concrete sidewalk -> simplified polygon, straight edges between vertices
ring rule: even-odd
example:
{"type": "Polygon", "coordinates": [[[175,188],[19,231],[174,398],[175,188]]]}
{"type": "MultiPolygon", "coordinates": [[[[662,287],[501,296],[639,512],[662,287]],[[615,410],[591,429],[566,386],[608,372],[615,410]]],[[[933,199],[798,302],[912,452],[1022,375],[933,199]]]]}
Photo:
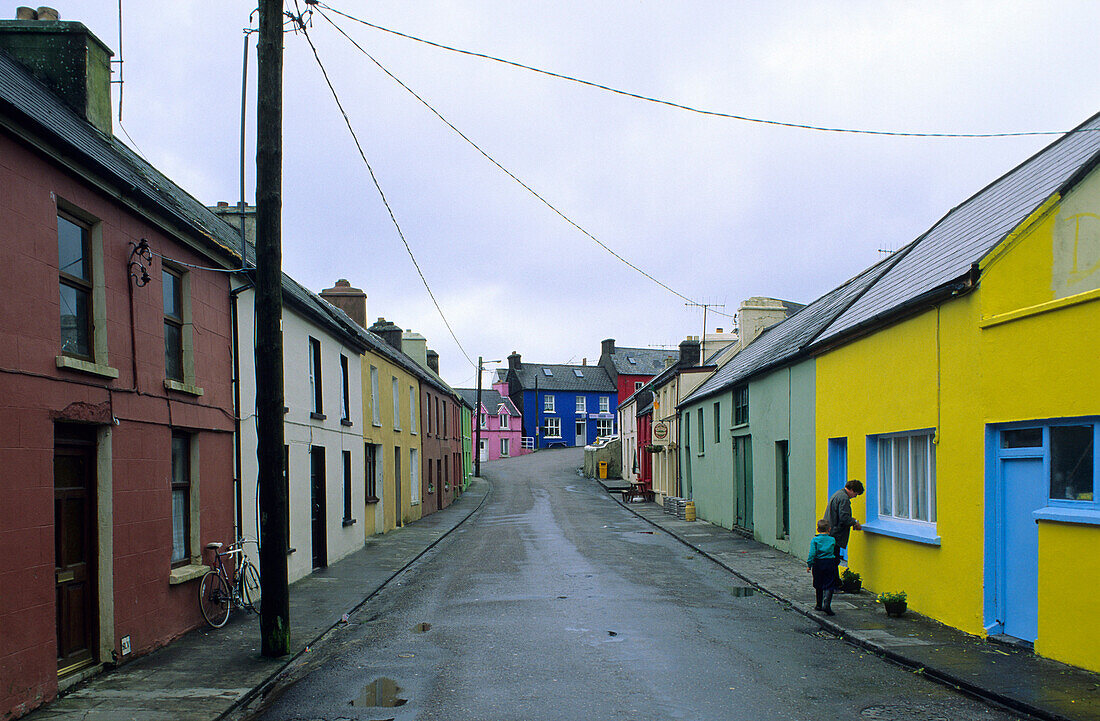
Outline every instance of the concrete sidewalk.
{"type": "Polygon", "coordinates": [[[814,592],[804,561],[704,521],[685,522],[665,513],[656,503],[622,503],[620,493],[604,484],[610,494],[630,511],[721,565],[750,585],[772,596],[822,625],[827,631],[922,674],[980,698],[1043,719],[1082,721],[1100,719],[1100,675],[1042,658],[1029,651],[985,641],[910,611],[900,618],[888,618],[869,592],[836,595],[832,605],[836,615],[830,618],[813,610],[814,592]]]}
{"type": "Polygon", "coordinates": [[[221,629],[202,628],[191,632],[170,645],[84,682],[52,703],[24,717],[30,721],[79,719],[83,721],[148,721],[211,720],[225,716],[247,702],[341,620],[341,616],[363,605],[392,579],[480,508],[491,491],[488,482],[474,477],[467,491],[446,508],[407,526],[369,539],[364,548],[290,586],[291,654],[277,660],[259,655],[259,617],[236,610],[227,625],[221,629]]]}

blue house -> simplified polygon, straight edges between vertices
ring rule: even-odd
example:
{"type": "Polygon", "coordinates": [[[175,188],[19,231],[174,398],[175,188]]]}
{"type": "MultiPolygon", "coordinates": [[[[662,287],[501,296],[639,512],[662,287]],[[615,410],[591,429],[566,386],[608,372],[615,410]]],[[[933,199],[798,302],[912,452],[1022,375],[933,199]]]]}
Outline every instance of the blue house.
{"type": "Polygon", "coordinates": [[[508,358],[507,377],[510,397],[522,414],[524,437],[533,439],[534,448],[585,446],[599,437],[617,434],[615,424],[618,396],[616,386],[605,369],[600,366],[523,363],[519,354],[514,351],[508,358]]]}

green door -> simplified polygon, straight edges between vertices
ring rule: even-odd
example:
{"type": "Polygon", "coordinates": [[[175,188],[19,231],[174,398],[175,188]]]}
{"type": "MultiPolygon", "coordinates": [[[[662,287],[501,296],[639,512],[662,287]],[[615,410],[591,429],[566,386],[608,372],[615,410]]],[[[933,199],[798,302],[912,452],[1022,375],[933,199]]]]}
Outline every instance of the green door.
{"type": "Polygon", "coordinates": [[[751,435],[733,437],[734,506],[733,515],[735,527],[751,532],[753,531],[752,505],[753,501],[752,460],[752,454],[751,435]]]}

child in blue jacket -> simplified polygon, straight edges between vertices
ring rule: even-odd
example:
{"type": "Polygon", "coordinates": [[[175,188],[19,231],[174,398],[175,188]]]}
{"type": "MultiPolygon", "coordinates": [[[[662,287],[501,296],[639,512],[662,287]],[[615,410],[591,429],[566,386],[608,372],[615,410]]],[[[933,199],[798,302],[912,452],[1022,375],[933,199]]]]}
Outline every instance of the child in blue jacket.
{"type": "Polygon", "coordinates": [[[812,540],[807,560],[807,572],[811,572],[816,595],[816,601],[815,610],[824,612],[828,616],[836,615],[831,608],[831,601],[836,585],[837,570],[839,561],[836,554],[836,541],[830,534],[830,524],[826,519],[817,520],[817,534],[812,540]]]}

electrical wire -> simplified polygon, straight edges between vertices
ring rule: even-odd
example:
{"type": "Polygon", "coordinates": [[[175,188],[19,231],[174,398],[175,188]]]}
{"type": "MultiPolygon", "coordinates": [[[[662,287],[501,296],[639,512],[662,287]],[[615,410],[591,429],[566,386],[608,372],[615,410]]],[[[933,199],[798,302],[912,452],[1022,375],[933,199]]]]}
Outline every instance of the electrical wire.
{"type": "Polygon", "coordinates": [[[774,120],[704,109],[628,91],[486,54],[467,50],[435,42],[377,25],[334,8],[321,2],[319,7],[380,31],[452,52],[495,62],[647,102],[666,106],[698,114],[760,124],[823,132],[903,137],[940,138],[987,138],[1062,135],[1075,132],[1094,132],[1100,128],[1081,128],[1069,131],[1035,131],[968,133],[913,132],[834,127],[774,120]]]}
{"type": "Polygon", "coordinates": [[[243,270],[250,270],[253,268],[228,268],[230,269],[195,265],[173,259],[150,249],[151,254],[168,261],[172,264],[197,270],[202,270],[214,272],[235,273],[239,273],[243,270]]]}
{"type": "Polygon", "coordinates": [[[674,295],[690,303],[694,302],[691,298],[675,290],[625,258],[568,216],[495,159],[453,124],[423,98],[393,74],[335,23],[322,11],[317,12],[380,69],[414,97],[438,118],[485,158],[531,194],[570,225],[597,244],[621,262],[674,295]]]}
{"type": "Polygon", "coordinates": [[[323,76],[340,111],[361,157],[368,170],[373,183],[408,254],[423,284],[453,340],[469,363],[476,368],[476,364],[462,346],[441,307],[419,265],[402,229],[369,161],[355,132],[348,115],[319,56],[318,51],[303,23],[301,30],[310,47],[323,76]]]}

